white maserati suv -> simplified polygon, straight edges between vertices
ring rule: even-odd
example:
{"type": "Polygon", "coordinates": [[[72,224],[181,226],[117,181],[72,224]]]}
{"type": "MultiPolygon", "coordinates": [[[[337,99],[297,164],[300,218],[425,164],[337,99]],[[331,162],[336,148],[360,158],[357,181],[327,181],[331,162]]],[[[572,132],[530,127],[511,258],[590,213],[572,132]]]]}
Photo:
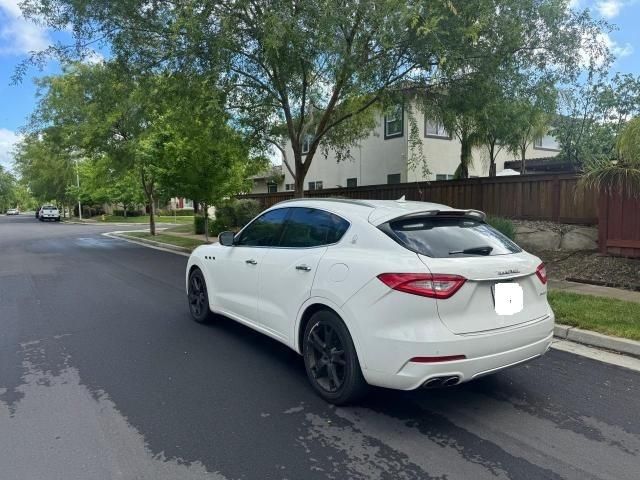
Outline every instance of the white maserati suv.
{"type": "Polygon", "coordinates": [[[186,283],[190,313],[197,322],[206,322],[213,312],[229,317],[286,344],[302,355],[311,386],[327,401],[338,404],[356,401],[366,390],[367,384],[406,390],[459,384],[542,356],[550,346],[555,317],[547,301],[547,279],[544,264],[486,223],[484,213],[474,210],[462,210],[425,202],[330,199],[303,199],[281,202],[256,217],[238,233],[224,232],[219,237],[219,243],[198,247],[187,262],[186,283]]]}

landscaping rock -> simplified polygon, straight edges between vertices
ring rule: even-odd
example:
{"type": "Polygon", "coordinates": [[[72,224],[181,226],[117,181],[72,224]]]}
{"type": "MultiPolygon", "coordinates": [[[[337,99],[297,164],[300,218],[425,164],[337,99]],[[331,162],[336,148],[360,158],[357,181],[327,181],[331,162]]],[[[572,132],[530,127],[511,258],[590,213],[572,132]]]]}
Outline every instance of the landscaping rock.
{"type": "Polygon", "coordinates": [[[560,246],[562,237],[560,233],[547,230],[540,230],[529,233],[516,233],[516,243],[523,247],[524,249],[536,251],[557,250],[560,246]]]}
{"type": "Polygon", "coordinates": [[[598,247],[597,242],[598,236],[598,232],[597,228],[589,227],[579,227],[566,233],[562,238],[560,246],[562,250],[572,251],[579,250],[596,250],[598,247]]]}

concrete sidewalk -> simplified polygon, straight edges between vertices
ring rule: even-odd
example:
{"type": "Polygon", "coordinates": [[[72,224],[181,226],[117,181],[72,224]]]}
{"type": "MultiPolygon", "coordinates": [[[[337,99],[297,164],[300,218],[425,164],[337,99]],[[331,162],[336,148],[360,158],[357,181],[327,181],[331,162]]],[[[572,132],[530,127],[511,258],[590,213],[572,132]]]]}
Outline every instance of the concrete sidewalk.
{"type": "Polygon", "coordinates": [[[587,284],[562,280],[553,280],[549,279],[549,285],[550,289],[586,295],[598,296],[632,302],[640,303],[640,292],[615,288],[587,284]]]}

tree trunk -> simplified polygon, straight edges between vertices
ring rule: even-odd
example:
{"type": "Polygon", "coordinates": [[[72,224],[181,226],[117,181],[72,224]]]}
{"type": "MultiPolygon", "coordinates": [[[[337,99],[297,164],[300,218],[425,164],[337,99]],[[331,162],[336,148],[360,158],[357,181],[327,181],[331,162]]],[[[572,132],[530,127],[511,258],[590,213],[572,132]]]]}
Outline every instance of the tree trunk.
{"type": "Polygon", "coordinates": [[[149,215],[150,213],[149,222],[150,235],[154,236],[156,235],[155,210],[155,201],[153,193],[150,193],[147,195],[149,204],[149,215]]]}
{"type": "Polygon", "coordinates": [[[204,217],[204,228],[205,242],[209,244],[208,219],[208,207],[206,203],[203,203],[204,217]]]}
{"type": "Polygon", "coordinates": [[[521,151],[521,161],[520,172],[523,176],[526,172],[526,147],[525,145],[523,149],[522,145],[520,149],[521,151]]]}
{"type": "Polygon", "coordinates": [[[495,149],[495,143],[494,143],[490,145],[490,152],[489,150],[490,158],[489,177],[494,177],[496,176],[495,149]]]}
{"type": "Polygon", "coordinates": [[[468,167],[470,162],[471,154],[471,144],[466,140],[462,140],[461,143],[460,164],[459,171],[459,179],[467,179],[469,176],[468,167]]]}
{"type": "Polygon", "coordinates": [[[199,201],[195,199],[192,200],[193,204],[194,215],[198,214],[199,210],[199,201]]]}
{"type": "Polygon", "coordinates": [[[301,172],[297,172],[296,174],[296,178],[294,180],[295,189],[294,196],[296,198],[303,198],[304,196],[304,176],[299,173],[301,172]]]}

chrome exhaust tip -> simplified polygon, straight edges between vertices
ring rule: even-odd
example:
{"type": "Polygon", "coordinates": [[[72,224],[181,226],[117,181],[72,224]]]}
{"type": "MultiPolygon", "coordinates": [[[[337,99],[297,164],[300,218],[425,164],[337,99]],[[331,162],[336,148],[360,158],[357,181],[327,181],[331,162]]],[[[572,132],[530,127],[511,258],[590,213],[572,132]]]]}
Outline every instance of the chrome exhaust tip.
{"type": "Polygon", "coordinates": [[[453,386],[459,383],[460,378],[457,376],[450,376],[452,377],[447,377],[442,383],[442,385],[446,387],[453,386]]]}
{"type": "Polygon", "coordinates": [[[442,377],[434,377],[424,382],[423,387],[424,388],[433,388],[438,387],[442,385],[443,379],[442,377]]]}

